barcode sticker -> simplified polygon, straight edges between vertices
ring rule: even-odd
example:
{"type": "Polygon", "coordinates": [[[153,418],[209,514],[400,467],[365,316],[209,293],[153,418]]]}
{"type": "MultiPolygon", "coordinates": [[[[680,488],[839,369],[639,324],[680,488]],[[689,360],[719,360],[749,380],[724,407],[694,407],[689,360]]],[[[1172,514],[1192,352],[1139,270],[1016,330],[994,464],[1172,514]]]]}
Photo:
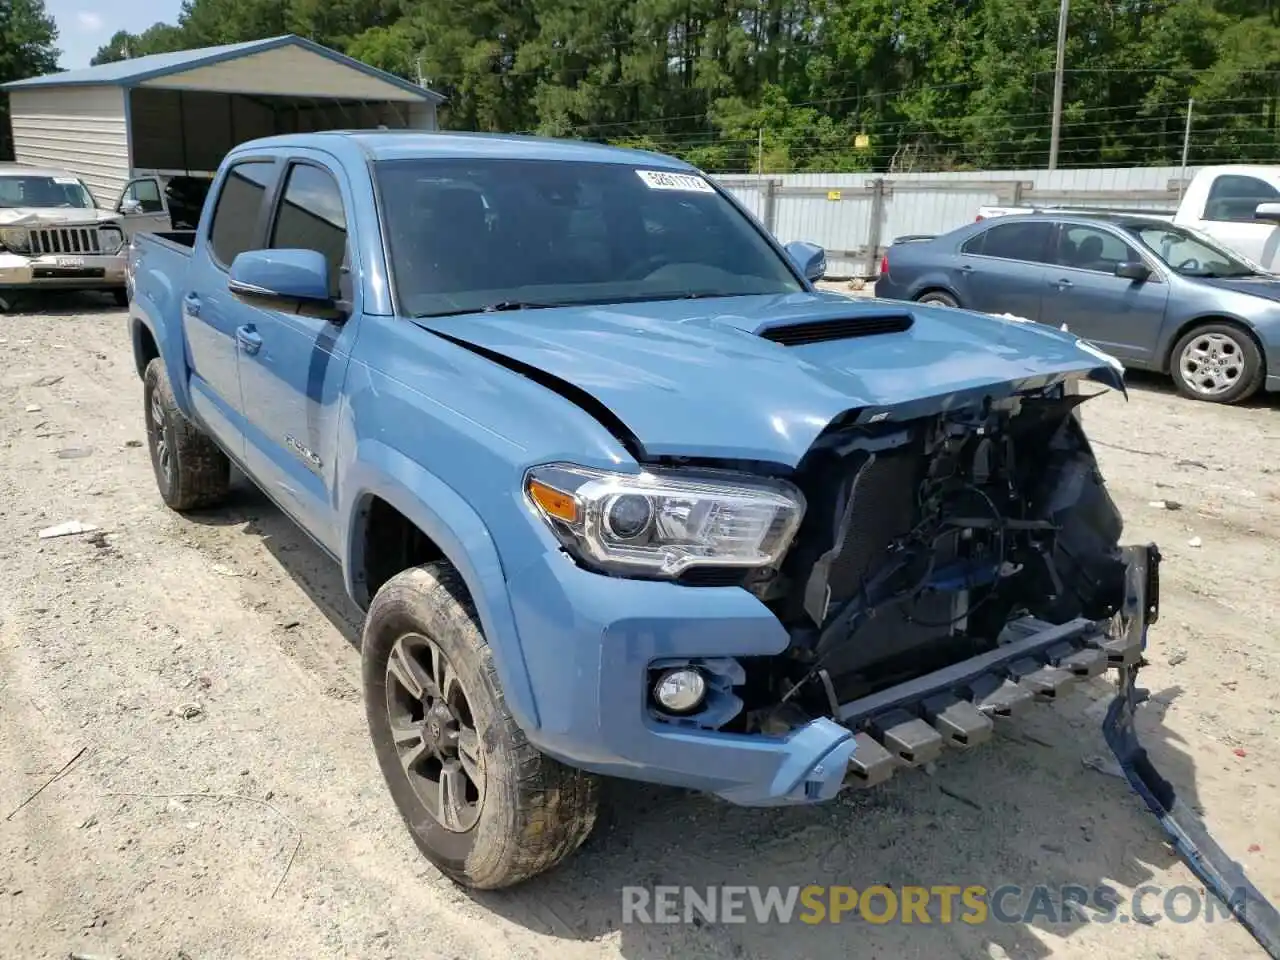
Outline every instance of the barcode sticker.
{"type": "Polygon", "coordinates": [[[663,171],[645,170],[636,170],[637,175],[651,189],[706,193],[714,193],[714,188],[703,178],[696,175],[663,171]]]}

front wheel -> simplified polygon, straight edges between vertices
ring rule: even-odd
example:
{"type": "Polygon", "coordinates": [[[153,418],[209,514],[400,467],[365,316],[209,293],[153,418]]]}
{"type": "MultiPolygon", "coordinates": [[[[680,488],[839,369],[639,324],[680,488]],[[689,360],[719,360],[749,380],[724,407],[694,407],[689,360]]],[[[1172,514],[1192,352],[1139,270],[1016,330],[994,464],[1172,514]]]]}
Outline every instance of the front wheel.
{"type": "Polygon", "coordinates": [[[402,571],[380,588],[370,607],[362,639],[362,671],[368,723],[377,759],[396,806],[423,854],[456,883],[481,890],[509,887],[549,869],[576,850],[592,831],[597,813],[598,779],[547,757],[532,747],[509,713],[497,676],[492,653],[479,628],[474,607],[457,572],[444,562],[402,571]]]}
{"type": "Polygon", "coordinates": [[[1171,372],[1179,392],[1193,399],[1226,404],[1237,403],[1250,397],[1261,387],[1264,377],[1264,365],[1260,350],[1252,337],[1235,326],[1219,323],[1210,323],[1195,328],[1182,337],[1175,346],[1172,355],[1171,372]]]}

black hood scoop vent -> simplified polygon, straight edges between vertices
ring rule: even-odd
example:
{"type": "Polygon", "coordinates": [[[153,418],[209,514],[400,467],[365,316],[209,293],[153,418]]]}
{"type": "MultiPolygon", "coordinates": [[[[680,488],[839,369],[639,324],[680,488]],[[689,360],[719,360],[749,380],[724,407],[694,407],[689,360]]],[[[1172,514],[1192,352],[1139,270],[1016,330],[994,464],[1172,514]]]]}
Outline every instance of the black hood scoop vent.
{"type": "Polygon", "coordinates": [[[775,343],[790,347],[909,331],[913,324],[913,317],[907,311],[883,314],[819,320],[771,327],[758,331],[758,335],[775,343]]]}

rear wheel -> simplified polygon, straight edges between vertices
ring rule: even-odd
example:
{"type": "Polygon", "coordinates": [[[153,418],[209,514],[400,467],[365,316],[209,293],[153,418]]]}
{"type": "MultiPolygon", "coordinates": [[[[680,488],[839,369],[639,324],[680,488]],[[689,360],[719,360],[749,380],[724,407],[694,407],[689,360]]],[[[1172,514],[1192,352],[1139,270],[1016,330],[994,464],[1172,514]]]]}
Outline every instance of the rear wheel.
{"type": "Polygon", "coordinates": [[[935,291],[928,291],[918,297],[917,302],[937,305],[955,308],[959,306],[958,302],[953,296],[946,292],[934,290],[935,291]]]}
{"type": "Polygon", "coordinates": [[[144,374],[144,412],[148,443],[158,489],[165,504],[175,511],[185,511],[215,505],[226,497],[230,483],[230,464],[228,458],[209,437],[184,417],[176,405],[163,361],[156,357],[150,361],[144,374]]]}
{"type": "Polygon", "coordinates": [[[1244,331],[1230,324],[1210,323],[1195,328],[1182,337],[1174,347],[1171,362],[1171,373],[1179,392],[1193,399],[1226,404],[1237,403],[1253,395],[1261,387],[1265,372],[1261,353],[1255,341],[1244,331]]]}
{"type": "Polygon", "coordinates": [[[445,562],[402,571],[380,588],[370,607],[362,638],[362,672],[368,722],[376,756],[393,799],[421,852],[447,876],[468,888],[493,889],[511,886],[549,869],[576,850],[592,831],[597,813],[599,779],[544,756],[529,743],[506,706],[491,651],[479,627],[474,607],[459,574],[445,562]]]}

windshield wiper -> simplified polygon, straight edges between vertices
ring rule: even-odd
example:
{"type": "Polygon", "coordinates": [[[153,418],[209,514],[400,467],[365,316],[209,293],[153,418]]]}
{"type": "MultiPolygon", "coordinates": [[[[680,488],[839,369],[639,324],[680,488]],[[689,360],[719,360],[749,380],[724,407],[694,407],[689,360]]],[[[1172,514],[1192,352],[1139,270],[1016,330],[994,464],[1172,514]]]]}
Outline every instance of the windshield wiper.
{"type": "Polygon", "coordinates": [[[560,303],[504,300],[485,305],[480,312],[488,313],[532,309],[543,309],[552,308],[565,305],[560,303]]]}
{"type": "Polygon", "coordinates": [[[450,317],[470,314],[500,312],[529,309],[542,309],[565,306],[561,303],[543,303],[537,302],[504,300],[480,307],[470,307],[444,311],[436,311],[419,313],[411,315],[413,319],[426,319],[450,317]]]}

